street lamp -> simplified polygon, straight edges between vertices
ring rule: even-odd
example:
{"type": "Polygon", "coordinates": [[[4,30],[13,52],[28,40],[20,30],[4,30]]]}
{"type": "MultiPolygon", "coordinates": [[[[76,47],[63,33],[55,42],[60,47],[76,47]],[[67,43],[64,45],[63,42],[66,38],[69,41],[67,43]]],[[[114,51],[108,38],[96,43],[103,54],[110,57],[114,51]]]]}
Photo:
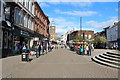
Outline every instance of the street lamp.
{"type": "Polygon", "coordinates": [[[83,33],[83,55],[84,53],[84,31],[83,33]]]}

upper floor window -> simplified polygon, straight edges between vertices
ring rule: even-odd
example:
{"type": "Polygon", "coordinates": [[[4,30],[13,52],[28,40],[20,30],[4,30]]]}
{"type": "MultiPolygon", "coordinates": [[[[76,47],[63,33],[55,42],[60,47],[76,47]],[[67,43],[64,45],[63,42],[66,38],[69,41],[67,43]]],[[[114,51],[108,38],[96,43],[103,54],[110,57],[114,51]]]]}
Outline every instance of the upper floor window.
{"type": "Polygon", "coordinates": [[[2,12],[1,7],[1,0],[0,3],[0,18],[1,16],[1,10],[2,12]]]}
{"type": "Polygon", "coordinates": [[[20,10],[17,8],[15,8],[15,23],[18,24],[20,23],[20,10]]]}
{"type": "Polygon", "coordinates": [[[25,12],[22,12],[21,19],[21,23],[24,28],[25,15],[25,12]]]}

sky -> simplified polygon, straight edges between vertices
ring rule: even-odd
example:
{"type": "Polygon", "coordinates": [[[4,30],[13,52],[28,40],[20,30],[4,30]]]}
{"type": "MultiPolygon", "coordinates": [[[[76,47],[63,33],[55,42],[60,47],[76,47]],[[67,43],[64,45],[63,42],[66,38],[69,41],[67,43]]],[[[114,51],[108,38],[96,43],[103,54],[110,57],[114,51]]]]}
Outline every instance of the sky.
{"type": "MultiPolygon", "coordinates": [[[[58,36],[60,36],[66,33],[66,32],[74,29],[75,30],[79,30],[80,28],[80,17],[82,17],[82,29],[85,30],[92,30],[96,33],[97,32],[99,32],[103,30],[103,28],[113,25],[114,22],[117,22],[118,18],[118,3],[116,2],[39,2],[39,4],[41,8],[44,12],[45,14],[49,16],[50,23],[53,19],[56,27],[56,34],[57,32],[58,36]]],[[[51,23],[49,24],[51,25],[51,23]]]]}

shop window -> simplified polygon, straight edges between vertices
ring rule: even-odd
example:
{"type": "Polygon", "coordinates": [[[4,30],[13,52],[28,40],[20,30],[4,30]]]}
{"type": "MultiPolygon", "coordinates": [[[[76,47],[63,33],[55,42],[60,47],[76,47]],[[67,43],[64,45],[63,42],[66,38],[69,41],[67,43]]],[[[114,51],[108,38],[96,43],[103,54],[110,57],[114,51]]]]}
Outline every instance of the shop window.
{"type": "Polygon", "coordinates": [[[8,48],[11,49],[12,49],[12,33],[9,33],[8,40],[8,48]]]}
{"type": "Polygon", "coordinates": [[[8,39],[7,35],[8,37],[8,32],[6,31],[4,31],[4,45],[3,43],[4,47],[4,48],[8,48],[8,39]]]}
{"type": "Polygon", "coordinates": [[[0,50],[2,46],[2,38],[0,36],[0,50]]]}

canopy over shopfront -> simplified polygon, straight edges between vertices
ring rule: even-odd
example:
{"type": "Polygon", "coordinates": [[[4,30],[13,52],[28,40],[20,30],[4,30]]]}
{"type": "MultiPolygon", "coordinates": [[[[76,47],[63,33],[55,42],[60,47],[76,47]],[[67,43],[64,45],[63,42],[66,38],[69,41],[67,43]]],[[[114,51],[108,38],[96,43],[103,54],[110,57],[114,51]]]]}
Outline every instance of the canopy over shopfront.
{"type": "Polygon", "coordinates": [[[74,42],[72,43],[76,45],[77,44],[83,44],[88,45],[88,43],[86,42],[74,42]]]}

